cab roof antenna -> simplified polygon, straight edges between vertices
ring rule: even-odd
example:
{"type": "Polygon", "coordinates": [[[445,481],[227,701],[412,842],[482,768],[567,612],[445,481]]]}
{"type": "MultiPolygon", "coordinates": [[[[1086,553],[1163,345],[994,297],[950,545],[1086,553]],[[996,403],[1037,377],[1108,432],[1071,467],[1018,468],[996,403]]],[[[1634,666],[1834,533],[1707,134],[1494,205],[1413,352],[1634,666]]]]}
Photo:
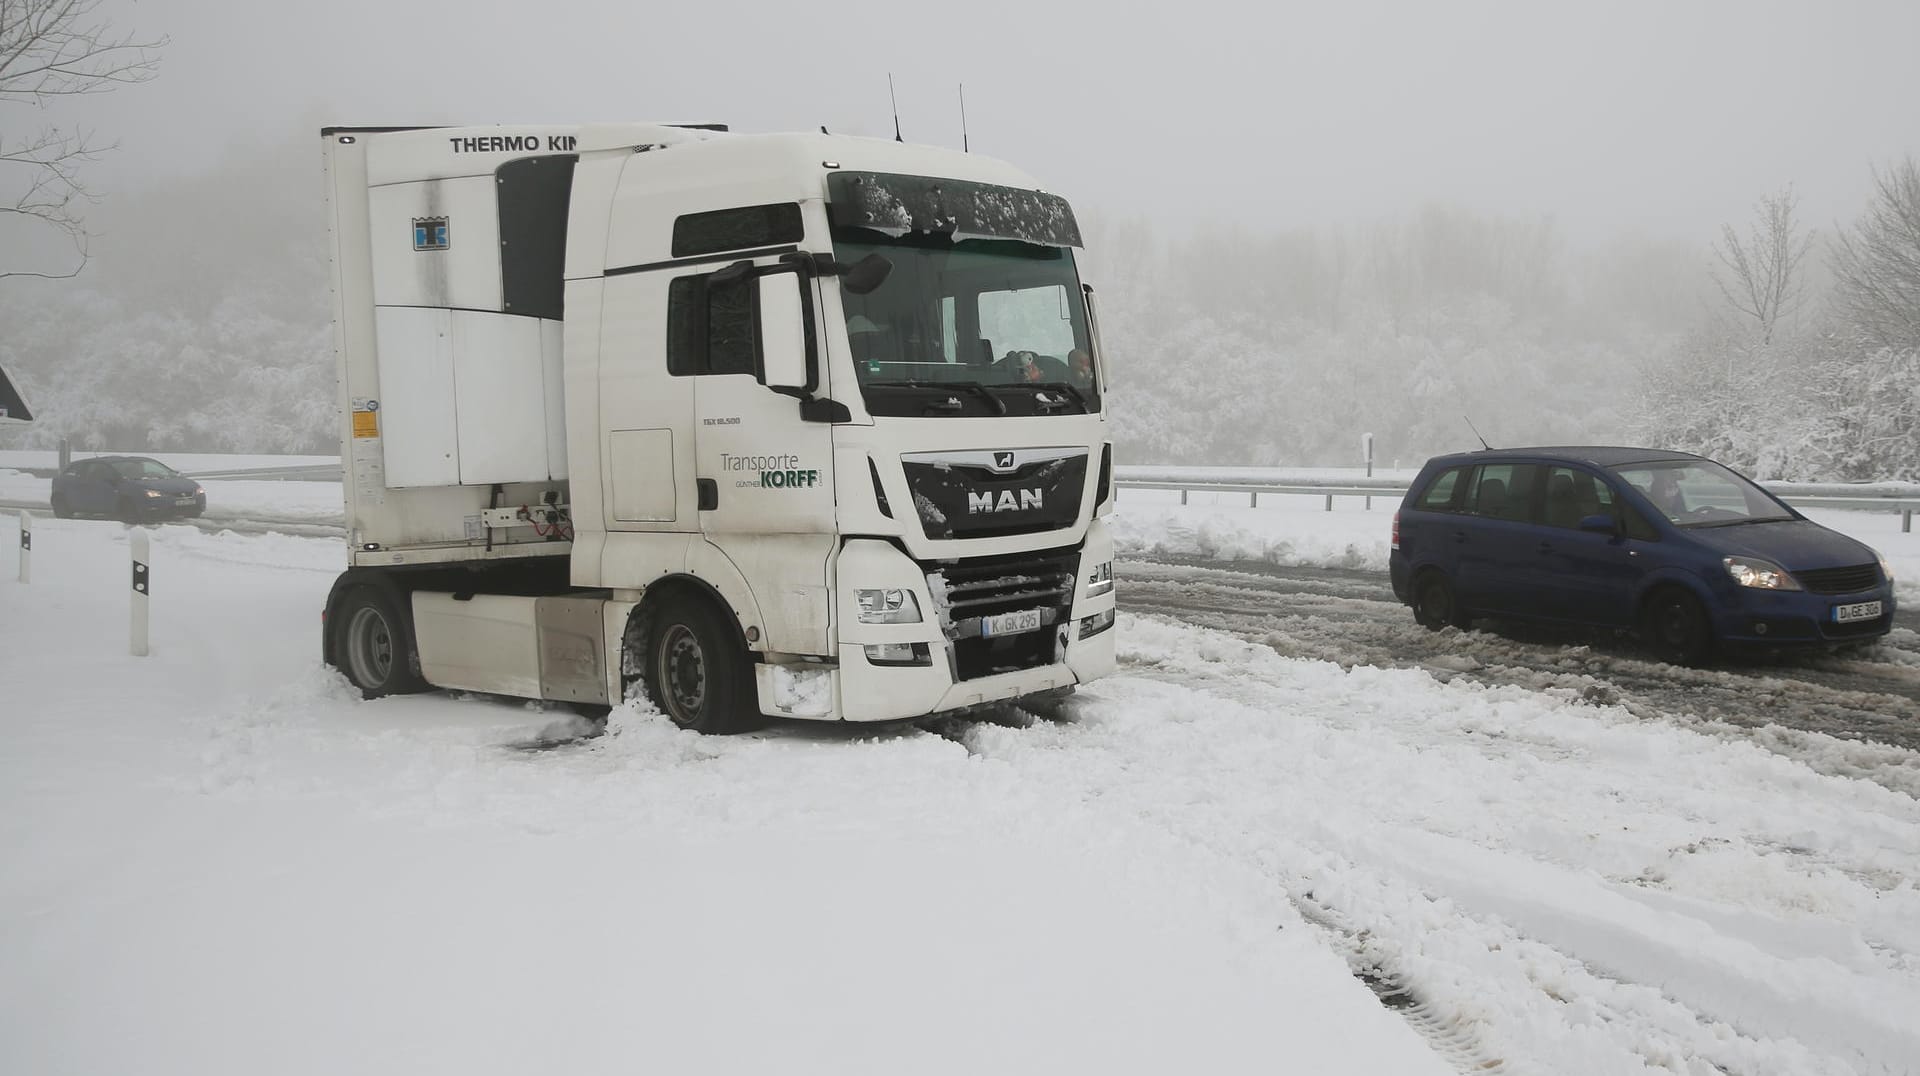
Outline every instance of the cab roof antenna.
{"type": "Polygon", "coordinates": [[[970,152],[970,146],[968,138],[966,111],[964,93],[964,83],[959,83],[959,101],[962,124],[963,142],[963,152],[970,152]]]}
{"type": "Polygon", "coordinates": [[[1485,450],[1491,451],[1491,447],[1473,424],[1469,416],[1463,416],[1475,436],[1479,440],[1485,450]]]}
{"type": "Polygon", "coordinates": [[[893,115],[896,131],[896,142],[904,142],[901,133],[898,113],[897,98],[895,94],[893,76],[889,71],[888,75],[890,100],[892,104],[893,115]]]}

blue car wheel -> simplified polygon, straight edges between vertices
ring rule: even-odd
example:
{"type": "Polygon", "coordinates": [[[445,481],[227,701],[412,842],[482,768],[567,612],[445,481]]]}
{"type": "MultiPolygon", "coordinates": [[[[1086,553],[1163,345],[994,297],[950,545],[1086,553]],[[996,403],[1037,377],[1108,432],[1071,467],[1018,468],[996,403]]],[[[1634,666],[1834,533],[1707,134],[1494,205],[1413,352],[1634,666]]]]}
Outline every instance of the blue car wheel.
{"type": "Polygon", "coordinates": [[[1712,629],[1705,609],[1692,594],[1677,588],[1668,588],[1653,595],[1646,607],[1643,625],[1647,641],[1662,660],[1678,665],[1697,666],[1705,664],[1711,656],[1713,641],[1712,629]]]}

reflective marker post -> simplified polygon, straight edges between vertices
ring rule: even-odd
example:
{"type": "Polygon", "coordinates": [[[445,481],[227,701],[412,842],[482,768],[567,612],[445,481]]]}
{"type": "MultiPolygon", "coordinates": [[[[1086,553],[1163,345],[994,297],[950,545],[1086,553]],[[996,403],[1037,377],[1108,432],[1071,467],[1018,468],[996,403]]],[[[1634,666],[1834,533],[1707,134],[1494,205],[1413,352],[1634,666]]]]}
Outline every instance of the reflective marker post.
{"type": "Polygon", "coordinates": [[[150,547],[148,533],[144,528],[133,528],[130,532],[130,541],[132,565],[132,581],[130,635],[130,651],[133,656],[148,656],[148,606],[150,590],[150,547]]]}
{"type": "MultiPolygon", "coordinates": [[[[1374,436],[1371,432],[1363,434],[1363,448],[1365,461],[1366,475],[1369,479],[1373,476],[1374,448],[1374,436]]],[[[1370,510],[1371,504],[1371,497],[1365,497],[1363,504],[1364,510],[1370,510]]]]}
{"type": "Polygon", "coordinates": [[[18,513],[19,525],[19,550],[18,581],[22,583],[30,583],[31,547],[31,517],[27,511],[22,510],[18,513]]]}

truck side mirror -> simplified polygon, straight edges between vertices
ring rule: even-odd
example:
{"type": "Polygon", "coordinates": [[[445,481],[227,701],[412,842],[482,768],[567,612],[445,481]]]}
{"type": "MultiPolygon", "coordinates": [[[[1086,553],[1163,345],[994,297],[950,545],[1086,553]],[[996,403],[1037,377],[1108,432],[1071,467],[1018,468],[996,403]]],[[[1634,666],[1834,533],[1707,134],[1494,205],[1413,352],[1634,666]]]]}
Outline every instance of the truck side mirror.
{"type": "Polygon", "coordinates": [[[774,273],[758,280],[757,294],[760,352],[760,380],[770,388],[796,395],[809,393],[813,388],[808,359],[808,327],[801,290],[805,279],[790,273],[774,273]]]}
{"type": "Polygon", "coordinates": [[[843,288],[852,295],[866,295],[880,287],[889,276],[894,267],[893,261],[874,251],[845,269],[843,288]]]}

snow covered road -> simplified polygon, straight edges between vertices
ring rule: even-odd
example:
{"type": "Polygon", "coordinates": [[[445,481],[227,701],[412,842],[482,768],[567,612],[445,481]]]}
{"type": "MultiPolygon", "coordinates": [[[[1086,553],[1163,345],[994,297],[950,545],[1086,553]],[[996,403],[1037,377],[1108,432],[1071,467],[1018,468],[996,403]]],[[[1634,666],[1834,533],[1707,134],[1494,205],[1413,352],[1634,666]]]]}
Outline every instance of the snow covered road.
{"type": "Polygon", "coordinates": [[[438,694],[364,703],[316,661],[317,609],[341,556],[335,541],[158,530],[152,658],[124,655],[124,531],[110,523],[41,521],[33,585],[0,581],[0,857],[0,1071],[42,1073],[549,1071],[1582,1073],[1900,1073],[1920,1070],[1920,799],[1889,775],[1920,772],[1914,751],[1885,745],[1855,771],[1569,682],[1325,661],[1265,639],[1134,614],[1121,620],[1122,674],[1081,692],[1058,721],[950,722],[881,736],[802,726],[727,741],[684,735],[642,709],[617,710],[607,736],[571,743],[578,719],[518,703],[438,694]]]}

